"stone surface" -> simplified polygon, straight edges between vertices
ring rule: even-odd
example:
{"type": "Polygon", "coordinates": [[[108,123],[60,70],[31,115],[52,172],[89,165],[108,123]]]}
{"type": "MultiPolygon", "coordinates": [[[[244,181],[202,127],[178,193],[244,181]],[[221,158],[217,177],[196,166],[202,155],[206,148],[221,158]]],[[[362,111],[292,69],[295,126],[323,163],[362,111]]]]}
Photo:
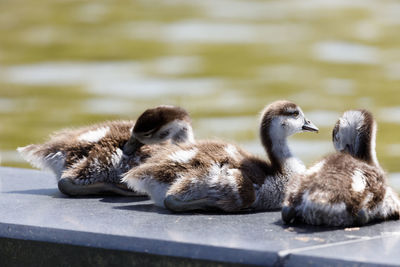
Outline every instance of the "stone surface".
{"type": "Polygon", "coordinates": [[[7,257],[7,266],[15,266],[28,262],[38,262],[44,257],[52,255],[61,261],[63,257],[72,265],[79,261],[85,265],[99,266],[114,263],[129,265],[133,263],[147,263],[177,265],[200,265],[205,262],[209,264],[229,264],[233,263],[255,265],[297,265],[301,263],[310,265],[333,264],[347,265],[362,264],[400,265],[400,222],[394,221],[375,224],[360,228],[334,229],[305,226],[287,226],[282,224],[279,212],[244,212],[236,214],[223,214],[202,212],[179,214],[173,214],[163,209],[153,206],[151,201],[145,198],[106,196],[79,198],[69,198],[59,192],[53,175],[39,171],[2,167],[0,173],[0,266],[7,257]],[[34,251],[50,251],[41,255],[34,251]]]}

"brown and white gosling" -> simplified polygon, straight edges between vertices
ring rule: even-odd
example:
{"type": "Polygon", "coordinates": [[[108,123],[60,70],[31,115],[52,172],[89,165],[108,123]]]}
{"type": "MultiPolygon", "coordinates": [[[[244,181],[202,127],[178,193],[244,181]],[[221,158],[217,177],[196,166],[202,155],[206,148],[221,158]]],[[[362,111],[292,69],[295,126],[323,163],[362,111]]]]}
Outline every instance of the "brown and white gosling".
{"type": "Polygon", "coordinates": [[[48,169],[55,173],[60,191],[68,195],[86,195],[106,193],[113,193],[130,196],[142,195],[128,189],[125,185],[120,183],[121,175],[130,169],[140,165],[165,143],[192,143],[194,140],[190,117],[186,110],[172,106],[160,106],[147,110],[139,116],[137,122],[131,121],[111,121],[77,129],[68,129],[58,132],[51,136],[49,141],[43,144],[33,144],[17,149],[23,157],[34,166],[43,169],[48,169]]]}
{"type": "Polygon", "coordinates": [[[293,176],[304,172],[305,168],[302,162],[293,156],[287,144],[287,137],[298,132],[318,130],[305,116],[301,109],[295,104],[288,101],[277,101],[266,107],[262,113],[260,130],[261,140],[269,157],[270,162],[251,155],[235,145],[217,141],[199,141],[194,144],[175,146],[164,146],[142,165],[127,172],[122,179],[131,189],[148,194],[157,206],[164,207],[176,212],[200,209],[218,209],[228,212],[234,212],[245,208],[260,209],[275,209],[281,207],[287,182],[293,176]]]}
{"type": "Polygon", "coordinates": [[[387,185],[385,172],[380,166],[377,159],[375,150],[376,128],[376,123],[371,113],[365,110],[352,110],[344,113],[335,126],[332,134],[334,146],[338,152],[325,157],[308,170],[304,175],[293,178],[289,183],[282,211],[282,219],[287,223],[298,221],[313,225],[339,226],[343,227],[350,226],[360,226],[376,220],[399,219],[400,209],[400,204],[397,194],[387,185]]]}

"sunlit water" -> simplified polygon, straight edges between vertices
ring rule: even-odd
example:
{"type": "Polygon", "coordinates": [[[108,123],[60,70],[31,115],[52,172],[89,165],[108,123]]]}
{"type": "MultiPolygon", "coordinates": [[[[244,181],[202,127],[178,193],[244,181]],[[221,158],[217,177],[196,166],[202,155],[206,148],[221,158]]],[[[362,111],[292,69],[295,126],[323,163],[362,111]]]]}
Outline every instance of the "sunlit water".
{"type": "Polygon", "coordinates": [[[196,138],[215,138],[237,143],[255,154],[265,155],[258,139],[258,115],[265,105],[277,99],[289,99],[300,105],[311,120],[321,128],[320,134],[303,133],[294,136],[289,140],[293,152],[308,164],[333,151],[331,140],[331,128],[344,110],[355,108],[367,108],[375,114],[379,127],[377,146],[379,161],[392,175],[392,183],[400,189],[400,90],[400,15],[400,4],[396,1],[367,0],[349,1],[314,0],[310,1],[282,0],[277,1],[191,0],[158,0],[110,2],[104,1],[59,1],[41,0],[32,8],[25,8],[24,1],[0,1],[0,153],[3,166],[29,167],[15,152],[16,147],[44,141],[51,132],[64,127],[76,127],[110,119],[135,119],[144,109],[161,104],[183,105],[192,114],[196,138]]]}

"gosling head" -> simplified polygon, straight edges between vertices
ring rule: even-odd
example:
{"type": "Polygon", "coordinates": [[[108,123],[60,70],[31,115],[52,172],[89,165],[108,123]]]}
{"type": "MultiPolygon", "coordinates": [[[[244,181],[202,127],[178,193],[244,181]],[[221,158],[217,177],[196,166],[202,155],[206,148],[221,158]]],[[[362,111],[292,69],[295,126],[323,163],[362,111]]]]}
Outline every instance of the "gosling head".
{"type": "Polygon", "coordinates": [[[369,163],[377,163],[375,149],[376,127],[376,123],[371,112],[362,109],[360,110],[350,110],[345,112],[336,123],[332,133],[332,137],[334,146],[337,151],[348,153],[353,156],[369,163]]]}
{"type": "Polygon", "coordinates": [[[123,149],[126,154],[131,154],[143,145],[147,145],[159,143],[169,140],[173,143],[194,142],[190,116],[186,110],[182,108],[173,106],[162,105],[152,109],[148,109],[139,116],[132,131],[131,137],[123,149]]]}
{"type": "Polygon", "coordinates": [[[261,122],[261,127],[260,131],[262,136],[269,135],[275,137],[287,137],[296,133],[301,132],[318,132],[319,130],[311,121],[306,118],[303,112],[300,107],[293,103],[285,100],[283,100],[274,102],[266,107],[262,113],[261,122]]]}

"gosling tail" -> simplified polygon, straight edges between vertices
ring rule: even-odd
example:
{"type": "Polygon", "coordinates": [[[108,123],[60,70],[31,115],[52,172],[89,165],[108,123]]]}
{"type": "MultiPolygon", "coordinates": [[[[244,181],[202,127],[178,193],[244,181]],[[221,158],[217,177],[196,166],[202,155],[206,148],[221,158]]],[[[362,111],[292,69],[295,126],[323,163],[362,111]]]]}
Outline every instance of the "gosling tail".
{"type": "Polygon", "coordinates": [[[42,145],[32,144],[27,146],[17,148],[17,150],[23,158],[27,161],[34,167],[44,170],[49,170],[53,172],[57,175],[57,179],[60,179],[63,170],[65,165],[65,155],[60,151],[52,151],[48,148],[42,145]]]}

